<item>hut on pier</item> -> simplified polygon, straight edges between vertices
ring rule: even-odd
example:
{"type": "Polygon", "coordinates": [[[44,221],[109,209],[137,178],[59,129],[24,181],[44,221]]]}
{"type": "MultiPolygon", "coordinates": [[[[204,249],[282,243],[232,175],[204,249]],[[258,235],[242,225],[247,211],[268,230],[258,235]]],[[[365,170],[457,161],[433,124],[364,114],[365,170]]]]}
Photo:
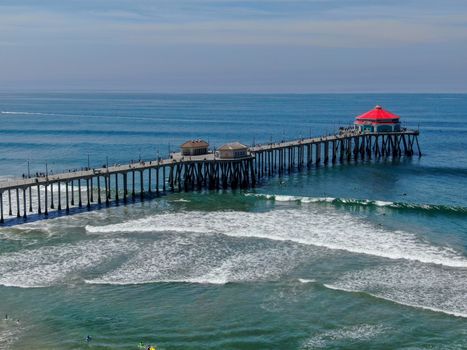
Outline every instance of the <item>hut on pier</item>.
{"type": "Polygon", "coordinates": [[[231,142],[233,143],[228,143],[218,148],[217,152],[217,156],[222,159],[234,159],[246,157],[248,154],[248,147],[238,142],[231,142]]]}
{"type": "Polygon", "coordinates": [[[401,130],[400,121],[400,117],[384,109],[378,105],[373,109],[357,117],[354,123],[357,129],[362,132],[368,131],[371,132],[386,132],[399,131],[401,130]]]}
{"type": "Polygon", "coordinates": [[[195,140],[191,140],[186,142],[181,145],[181,152],[183,156],[194,156],[207,154],[209,145],[206,141],[199,139],[195,140]]]}

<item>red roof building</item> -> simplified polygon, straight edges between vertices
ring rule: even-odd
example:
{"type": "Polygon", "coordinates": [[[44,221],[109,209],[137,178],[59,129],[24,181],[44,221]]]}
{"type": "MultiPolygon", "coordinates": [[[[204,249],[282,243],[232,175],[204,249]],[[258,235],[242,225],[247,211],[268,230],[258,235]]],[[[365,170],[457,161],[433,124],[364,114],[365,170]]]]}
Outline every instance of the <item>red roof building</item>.
{"type": "Polygon", "coordinates": [[[373,109],[357,117],[354,123],[359,130],[363,132],[367,131],[374,132],[383,132],[400,131],[400,117],[384,109],[378,105],[373,109]]]}

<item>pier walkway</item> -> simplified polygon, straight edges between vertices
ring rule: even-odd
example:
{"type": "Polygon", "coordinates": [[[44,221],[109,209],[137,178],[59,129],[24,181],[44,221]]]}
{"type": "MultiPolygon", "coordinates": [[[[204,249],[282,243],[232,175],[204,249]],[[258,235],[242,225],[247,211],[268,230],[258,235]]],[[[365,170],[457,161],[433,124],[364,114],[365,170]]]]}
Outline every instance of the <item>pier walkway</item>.
{"type": "Polygon", "coordinates": [[[198,189],[243,188],[255,187],[262,178],[267,176],[282,175],[293,170],[331,162],[388,157],[412,156],[416,151],[421,155],[418,139],[419,132],[415,130],[406,130],[395,132],[373,133],[367,132],[361,133],[351,129],[342,131],[338,134],[251,146],[248,155],[242,158],[222,159],[214,152],[198,156],[183,156],[179,153],[172,153],[169,159],[160,159],[79,171],[73,171],[11,181],[0,182],[0,223],[16,218],[23,217],[25,221],[29,213],[41,214],[46,218],[51,210],[64,210],[68,213],[72,207],[84,207],[91,208],[91,203],[108,206],[111,202],[128,201],[130,197],[134,199],[138,195],[143,201],[146,194],[151,193],[157,196],[168,191],[189,191],[198,189]]]}

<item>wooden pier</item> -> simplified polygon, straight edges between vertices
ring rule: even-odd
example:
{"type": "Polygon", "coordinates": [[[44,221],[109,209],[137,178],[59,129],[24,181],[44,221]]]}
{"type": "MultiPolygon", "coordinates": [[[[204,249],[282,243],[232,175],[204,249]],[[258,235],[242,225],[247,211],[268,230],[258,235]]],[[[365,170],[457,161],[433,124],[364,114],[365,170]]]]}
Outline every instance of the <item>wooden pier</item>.
{"type": "Polygon", "coordinates": [[[0,223],[5,223],[5,219],[22,218],[26,220],[29,214],[39,214],[46,218],[51,210],[69,213],[71,208],[81,208],[85,206],[90,210],[93,203],[100,207],[138,199],[143,201],[147,194],[158,196],[169,192],[208,189],[246,188],[255,187],[262,178],[278,175],[281,176],[295,169],[301,169],[316,165],[356,160],[405,156],[410,157],[416,153],[421,156],[418,140],[419,132],[410,130],[380,133],[360,132],[350,130],[334,135],[251,146],[246,157],[231,159],[221,159],[214,153],[197,156],[184,157],[179,153],[172,154],[170,159],[162,159],[81,171],[63,173],[0,183],[0,223]],[[4,198],[9,205],[4,209],[4,198]]]}

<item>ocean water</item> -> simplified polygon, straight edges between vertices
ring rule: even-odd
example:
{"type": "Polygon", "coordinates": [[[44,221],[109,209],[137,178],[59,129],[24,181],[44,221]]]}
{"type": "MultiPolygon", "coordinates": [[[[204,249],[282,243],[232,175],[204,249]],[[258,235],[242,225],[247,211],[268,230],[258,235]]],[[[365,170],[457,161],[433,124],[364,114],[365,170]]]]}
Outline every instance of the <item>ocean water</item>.
{"type": "Polygon", "coordinates": [[[138,342],[168,349],[467,349],[467,95],[364,94],[296,95],[183,95],[84,93],[66,94],[0,93],[0,175],[3,180],[26,173],[45,172],[45,162],[53,172],[87,166],[88,156],[91,166],[129,161],[163,156],[187,139],[203,137],[216,146],[236,140],[249,144],[327,133],[352,122],[354,117],[380,104],[400,116],[407,127],[420,128],[421,157],[353,162],[319,167],[263,181],[255,190],[177,193],[138,203],[0,228],[0,349],[138,349],[138,342]]]}

